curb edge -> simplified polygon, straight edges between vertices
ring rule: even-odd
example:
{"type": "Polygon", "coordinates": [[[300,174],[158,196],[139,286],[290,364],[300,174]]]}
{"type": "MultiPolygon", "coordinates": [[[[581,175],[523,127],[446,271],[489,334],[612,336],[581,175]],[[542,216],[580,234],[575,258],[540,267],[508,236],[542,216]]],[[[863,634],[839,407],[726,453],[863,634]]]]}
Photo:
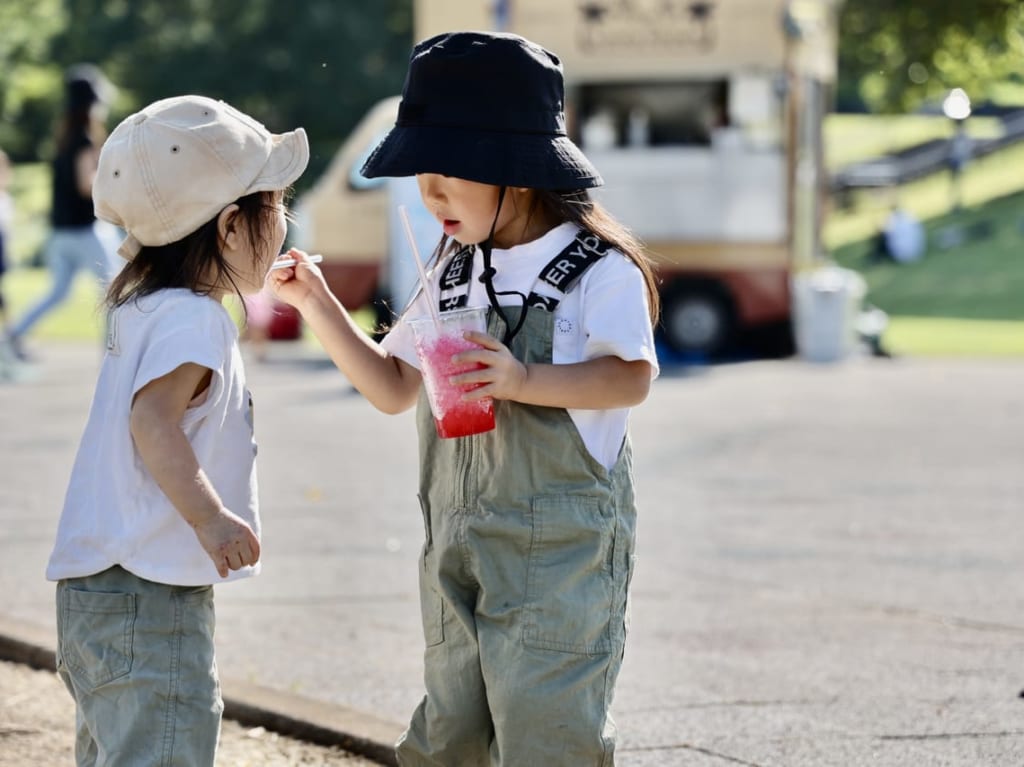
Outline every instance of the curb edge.
{"type": "MultiPolygon", "coordinates": [[[[318,745],[337,747],[390,767],[397,766],[394,745],[404,728],[392,722],[339,704],[326,703],[241,681],[228,679],[222,681],[222,689],[230,689],[234,694],[224,696],[224,717],[245,726],[260,726],[269,731],[318,745]]],[[[44,638],[43,632],[24,626],[15,633],[9,623],[0,619],[0,659],[25,665],[38,670],[56,672],[55,652],[44,638]]]]}

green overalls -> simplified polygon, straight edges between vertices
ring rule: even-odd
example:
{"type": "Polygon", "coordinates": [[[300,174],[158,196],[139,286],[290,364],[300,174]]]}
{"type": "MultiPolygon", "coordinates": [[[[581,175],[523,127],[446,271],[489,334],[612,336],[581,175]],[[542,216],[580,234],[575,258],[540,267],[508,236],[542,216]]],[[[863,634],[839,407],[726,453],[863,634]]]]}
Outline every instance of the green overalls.
{"type": "MultiPolygon", "coordinates": [[[[420,564],[420,592],[425,641],[425,696],[396,747],[399,765],[555,767],[612,766],[615,728],[608,712],[622,658],[627,619],[627,593],[634,557],[636,511],[628,436],[611,473],[590,455],[567,410],[495,400],[496,429],[466,438],[439,439],[422,390],[417,413],[421,458],[420,497],[426,536],[420,564]]],[[[513,354],[522,362],[551,363],[554,313],[534,308],[510,346],[513,354]]],[[[504,322],[491,309],[488,332],[501,339],[504,322]]],[[[513,325],[520,310],[503,307],[513,325]]]]}

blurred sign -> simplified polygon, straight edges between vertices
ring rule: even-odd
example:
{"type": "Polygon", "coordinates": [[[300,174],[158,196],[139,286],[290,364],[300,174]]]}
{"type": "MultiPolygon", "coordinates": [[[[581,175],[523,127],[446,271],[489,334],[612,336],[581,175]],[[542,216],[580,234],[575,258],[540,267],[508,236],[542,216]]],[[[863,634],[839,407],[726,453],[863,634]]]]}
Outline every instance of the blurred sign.
{"type": "Polygon", "coordinates": [[[575,80],[599,78],[609,80],[661,77],[667,79],[678,78],[680,65],[689,73],[715,76],[741,69],[777,69],[784,56],[786,38],[783,30],[787,0],[577,0],[510,0],[505,7],[482,3],[478,6],[459,0],[417,0],[415,7],[416,39],[420,39],[454,29],[493,28],[500,17],[502,27],[535,41],[556,52],[563,61],[568,79],[575,80]]]}

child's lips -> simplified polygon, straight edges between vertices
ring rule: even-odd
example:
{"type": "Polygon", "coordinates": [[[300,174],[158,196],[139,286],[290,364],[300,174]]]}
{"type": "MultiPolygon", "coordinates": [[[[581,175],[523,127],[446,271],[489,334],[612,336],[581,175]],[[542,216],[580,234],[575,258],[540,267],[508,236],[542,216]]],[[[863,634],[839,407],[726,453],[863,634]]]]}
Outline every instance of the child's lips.
{"type": "Polygon", "coordinates": [[[457,220],[449,219],[445,218],[447,219],[443,219],[443,228],[445,233],[449,236],[453,235],[458,228],[460,222],[457,220]]]}

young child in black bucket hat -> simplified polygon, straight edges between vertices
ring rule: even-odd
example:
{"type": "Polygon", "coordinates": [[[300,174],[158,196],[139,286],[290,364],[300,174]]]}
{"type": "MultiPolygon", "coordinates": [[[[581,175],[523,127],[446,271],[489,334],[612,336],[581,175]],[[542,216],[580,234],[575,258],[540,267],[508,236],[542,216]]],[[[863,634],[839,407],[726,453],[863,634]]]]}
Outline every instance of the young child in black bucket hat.
{"type": "Polygon", "coordinates": [[[430,279],[379,346],[360,331],[328,289],[318,269],[298,250],[296,268],[274,271],[269,279],[279,297],[297,307],[346,377],[380,410],[394,414],[408,409],[419,396],[420,500],[427,531],[420,572],[424,631],[426,694],[396,750],[401,765],[612,765],[615,731],[608,712],[623,653],[628,583],[633,569],[636,515],[627,421],[631,407],[643,401],[658,370],[652,327],[659,307],[653,271],[636,241],[591,198],[587,190],[602,183],[597,171],[566,134],[561,63],[553,53],[516,35],[457,31],[422,41],[413,50],[397,122],[364,165],[366,177],[416,175],[424,202],[444,228],[430,279]],[[489,333],[465,334],[482,348],[457,354],[455,360],[480,367],[451,379],[474,387],[462,399],[494,398],[495,429],[455,439],[439,439],[425,400],[410,321],[431,316],[431,302],[439,314],[465,306],[489,306],[489,333]]]}

